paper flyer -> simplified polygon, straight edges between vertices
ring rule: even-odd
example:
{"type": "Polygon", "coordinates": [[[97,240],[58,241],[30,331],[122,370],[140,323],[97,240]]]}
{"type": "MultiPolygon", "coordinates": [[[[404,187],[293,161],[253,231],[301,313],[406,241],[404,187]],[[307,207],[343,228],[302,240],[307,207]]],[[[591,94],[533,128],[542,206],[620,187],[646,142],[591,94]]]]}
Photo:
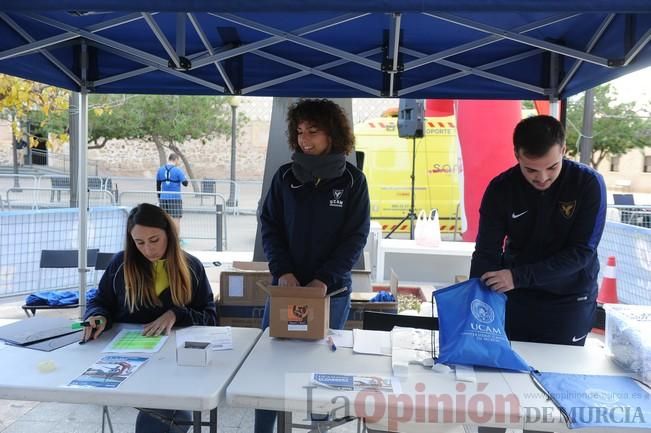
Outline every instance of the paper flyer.
{"type": "Polygon", "coordinates": [[[399,381],[393,377],[366,375],[324,374],[326,373],[312,373],[311,378],[312,384],[331,389],[349,391],[375,391],[399,393],[400,389],[399,381]]]}
{"type": "Polygon", "coordinates": [[[82,374],[67,385],[68,387],[85,388],[117,388],[122,382],[128,378],[143,364],[150,358],[146,357],[130,356],[120,355],[109,355],[103,357],[97,361],[82,374]]]}

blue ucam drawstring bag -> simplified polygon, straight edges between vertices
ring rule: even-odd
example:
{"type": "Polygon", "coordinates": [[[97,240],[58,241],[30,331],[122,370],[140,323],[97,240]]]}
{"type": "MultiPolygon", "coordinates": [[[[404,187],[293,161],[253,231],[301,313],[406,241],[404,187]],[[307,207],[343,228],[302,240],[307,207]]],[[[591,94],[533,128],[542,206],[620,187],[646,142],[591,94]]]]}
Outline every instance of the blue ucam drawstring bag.
{"type": "Polygon", "coordinates": [[[529,371],[531,367],[512,349],[505,332],[505,317],[506,295],[491,291],[480,279],[475,278],[433,292],[437,305],[439,324],[439,353],[436,362],[444,364],[458,364],[470,366],[480,366],[519,371],[529,371]]]}

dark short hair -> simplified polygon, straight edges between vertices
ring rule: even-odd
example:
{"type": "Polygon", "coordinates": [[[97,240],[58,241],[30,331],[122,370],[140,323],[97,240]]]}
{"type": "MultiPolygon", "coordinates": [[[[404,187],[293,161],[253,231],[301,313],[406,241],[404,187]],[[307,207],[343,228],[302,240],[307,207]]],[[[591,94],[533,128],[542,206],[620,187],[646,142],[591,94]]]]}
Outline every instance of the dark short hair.
{"type": "Polygon", "coordinates": [[[515,152],[519,154],[521,150],[523,154],[530,157],[540,157],[546,155],[551,148],[556,145],[564,146],[565,140],[565,132],[563,126],[556,118],[546,115],[537,115],[521,120],[517,125],[513,134],[513,141],[515,152]]]}
{"type": "Polygon", "coordinates": [[[177,161],[179,159],[177,155],[175,153],[171,153],[168,157],[168,161],[177,161]]]}
{"type": "Polygon", "coordinates": [[[288,111],[287,116],[288,132],[287,130],[289,148],[295,151],[301,152],[298,142],[298,135],[297,130],[299,123],[306,121],[311,123],[324,132],[330,137],[332,144],[332,153],[343,153],[348,154],[354,149],[355,138],[347,117],[343,109],[338,105],[332,101],[325,99],[303,99],[291,105],[288,111]]]}

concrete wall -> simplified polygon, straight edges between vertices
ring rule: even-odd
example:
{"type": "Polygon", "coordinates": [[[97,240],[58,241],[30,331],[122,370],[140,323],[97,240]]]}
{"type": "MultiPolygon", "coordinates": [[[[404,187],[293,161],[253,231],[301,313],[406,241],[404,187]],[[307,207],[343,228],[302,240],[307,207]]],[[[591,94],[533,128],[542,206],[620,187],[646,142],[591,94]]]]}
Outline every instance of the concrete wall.
{"type": "Polygon", "coordinates": [[[598,167],[599,172],[603,174],[608,189],[615,192],[630,192],[651,193],[651,173],[643,173],[645,155],[651,155],[651,146],[644,149],[635,149],[620,157],[619,166],[619,171],[610,171],[611,160],[607,157],[598,167]]]}
{"type": "MultiPolygon", "coordinates": [[[[92,149],[88,151],[88,161],[99,160],[100,175],[147,177],[153,177],[160,165],[158,153],[153,143],[131,140],[111,140],[101,149],[92,149]]],[[[207,177],[221,179],[229,179],[230,173],[231,138],[228,136],[211,138],[204,141],[200,140],[189,141],[179,146],[184,152],[190,162],[196,178],[207,177]]],[[[237,169],[236,176],[238,180],[262,180],[269,132],[269,121],[251,121],[240,130],[237,142],[237,169]]],[[[14,162],[11,150],[11,131],[7,122],[0,121],[0,165],[10,165],[14,162]]],[[[68,144],[61,149],[64,154],[68,154],[68,144]]]]}

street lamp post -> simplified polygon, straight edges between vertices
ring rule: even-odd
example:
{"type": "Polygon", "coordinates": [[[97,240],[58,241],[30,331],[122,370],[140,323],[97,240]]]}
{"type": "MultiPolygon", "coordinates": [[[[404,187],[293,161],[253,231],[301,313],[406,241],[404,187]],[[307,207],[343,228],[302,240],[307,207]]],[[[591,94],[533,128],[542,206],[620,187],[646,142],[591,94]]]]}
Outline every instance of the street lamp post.
{"type": "Polygon", "coordinates": [[[227,207],[235,207],[238,205],[236,195],[236,155],[237,151],[236,149],[237,127],[237,109],[240,103],[240,96],[233,96],[229,102],[231,109],[232,116],[231,137],[231,147],[230,170],[230,181],[229,196],[227,202],[227,207]]]}

